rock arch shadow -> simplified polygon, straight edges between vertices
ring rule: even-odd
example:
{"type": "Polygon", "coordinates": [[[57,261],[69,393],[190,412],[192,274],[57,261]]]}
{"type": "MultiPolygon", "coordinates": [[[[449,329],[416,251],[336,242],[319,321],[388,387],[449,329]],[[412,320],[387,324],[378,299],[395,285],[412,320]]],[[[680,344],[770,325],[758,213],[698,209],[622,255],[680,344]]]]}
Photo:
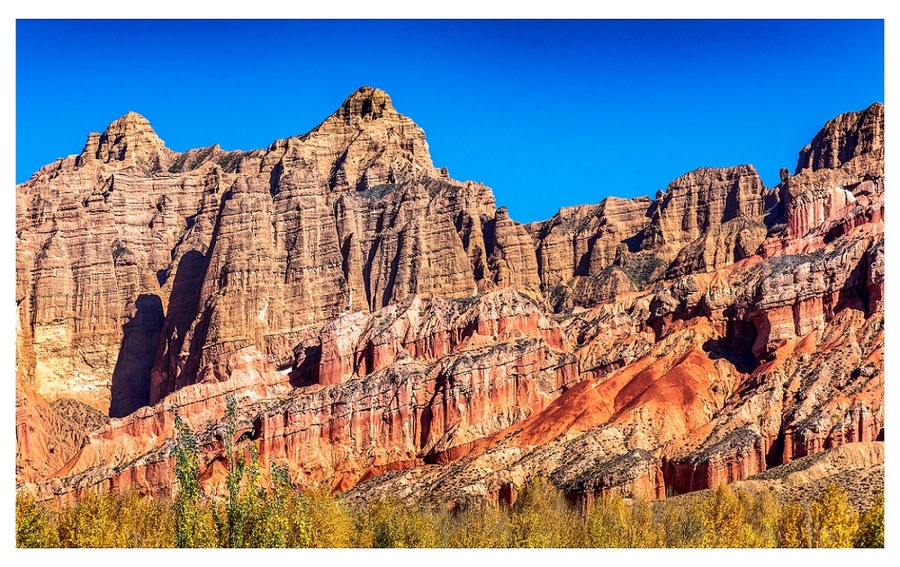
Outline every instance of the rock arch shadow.
{"type": "Polygon", "coordinates": [[[154,294],[141,294],[135,302],[136,314],[123,325],[123,336],[112,377],[111,394],[110,417],[123,417],[149,404],[150,380],[150,372],[154,362],[159,340],[159,334],[163,326],[164,314],[162,302],[159,296],[154,294]]]}

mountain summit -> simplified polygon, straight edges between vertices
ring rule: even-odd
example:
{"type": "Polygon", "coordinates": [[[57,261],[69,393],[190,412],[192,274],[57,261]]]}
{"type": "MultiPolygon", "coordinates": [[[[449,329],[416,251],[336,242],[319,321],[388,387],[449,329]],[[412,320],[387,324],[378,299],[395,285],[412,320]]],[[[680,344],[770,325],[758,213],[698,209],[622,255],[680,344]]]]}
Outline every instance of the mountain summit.
{"type": "Polygon", "coordinates": [[[741,480],[788,461],[849,443],[884,440],[884,168],[882,107],[838,116],[801,153],[797,172],[768,189],[752,166],[696,169],[675,179],[657,198],[616,199],[562,209],[550,220],[522,226],[478,183],[457,181],[433,167],[422,128],[396,110],[385,92],[363,86],[309,133],[275,141],[267,149],[226,152],[215,146],[177,154],[168,150],[143,117],[131,112],[88,140],[84,153],[46,166],[16,189],[17,485],[33,482],[40,498],[69,498],[96,488],[171,494],[173,411],[198,434],[204,490],[223,491],[223,417],[231,399],[237,413],[237,450],[258,444],[261,466],[283,465],[297,486],[345,491],[362,500],[389,493],[443,507],[477,498],[510,503],[526,480],[541,475],[584,502],[606,494],[658,498],[741,480]],[[100,430],[92,420],[74,437],[72,418],[98,410],[112,417],[100,430]],[[69,403],[63,416],[45,400],[69,403]]]}
{"type": "Polygon", "coordinates": [[[336,114],[349,122],[355,119],[362,120],[374,120],[386,115],[397,114],[388,95],[385,91],[367,86],[362,86],[345,100],[336,114]]]}
{"type": "Polygon", "coordinates": [[[106,163],[120,162],[124,165],[142,166],[151,169],[161,167],[162,163],[168,161],[174,154],[157,135],[146,118],[135,112],[131,111],[111,123],[102,134],[96,133],[89,134],[84,148],[78,158],[79,165],[93,159],[106,163]]]}

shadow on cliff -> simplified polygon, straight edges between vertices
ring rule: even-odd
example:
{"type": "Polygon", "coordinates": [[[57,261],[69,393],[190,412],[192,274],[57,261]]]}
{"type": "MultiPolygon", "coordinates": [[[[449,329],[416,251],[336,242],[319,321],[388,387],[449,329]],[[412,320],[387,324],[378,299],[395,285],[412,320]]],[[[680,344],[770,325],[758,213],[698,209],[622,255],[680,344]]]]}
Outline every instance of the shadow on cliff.
{"type": "Polygon", "coordinates": [[[110,417],[123,417],[148,404],[150,385],[150,372],[154,362],[159,340],[159,334],[163,326],[164,318],[163,306],[160,297],[154,294],[141,294],[135,302],[136,313],[123,327],[123,337],[119,350],[118,358],[112,375],[110,417]]]}
{"type": "Polygon", "coordinates": [[[718,339],[709,339],[703,344],[703,349],[708,355],[710,359],[727,359],[739,372],[747,374],[751,373],[758,367],[760,362],[751,350],[758,336],[758,331],[752,323],[734,318],[733,310],[729,309],[725,312],[729,319],[725,336],[718,339]]]}
{"type": "MultiPolygon", "coordinates": [[[[163,397],[176,389],[176,379],[193,379],[199,362],[199,348],[192,342],[190,354],[182,363],[181,372],[176,372],[184,342],[198,313],[198,306],[201,288],[206,267],[206,256],[198,251],[192,250],[185,253],[180,260],[173,280],[163,328],[163,332],[152,371],[155,376],[154,390],[150,392],[150,403],[156,403],[163,397]]],[[[208,316],[204,311],[204,317],[198,323],[197,333],[201,333],[199,345],[205,340],[205,335],[208,324],[208,316]]]]}

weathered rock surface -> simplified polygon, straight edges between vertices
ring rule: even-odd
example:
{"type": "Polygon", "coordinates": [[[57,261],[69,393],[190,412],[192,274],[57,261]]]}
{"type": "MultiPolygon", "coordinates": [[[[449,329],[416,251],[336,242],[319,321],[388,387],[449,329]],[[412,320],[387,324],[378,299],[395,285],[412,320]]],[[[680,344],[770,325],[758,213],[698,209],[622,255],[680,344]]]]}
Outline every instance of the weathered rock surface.
{"type": "MultiPolygon", "coordinates": [[[[747,479],[731,484],[735,489],[756,492],[767,492],[783,502],[801,502],[810,503],[818,498],[832,484],[839,486],[847,491],[850,504],[862,513],[873,505],[877,493],[884,490],[885,480],[884,474],[885,452],[884,442],[855,442],[845,444],[768,469],[747,479]]],[[[672,503],[687,503],[710,496],[709,488],[673,497],[672,503]]]]}
{"type": "Polygon", "coordinates": [[[653,200],[607,198],[599,204],[563,209],[549,221],[519,226],[483,185],[454,181],[432,164],[422,130],[395,110],[385,93],[364,86],[312,132],[274,142],[267,150],[225,152],[216,146],[180,153],[169,151],[143,118],[132,112],[88,140],[83,152],[45,167],[17,189],[17,486],[29,486],[43,498],[74,498],[86,490],[133,489],[156,494],[171,491],[174,410],[184,417],[201,441],[204,488],[222,490],[225,399],[234,396],[239,412],[239,447],[258,442],[262,462],[286,463],[295,483],[349,491],[352,500],[387,494],[443,507],[477,498],[511,501],[524,481],[545,475],[577,501],[605,495],[664,497],[746,479],[772,467],[850,443],[884,439],[884,196],[883,105],[835,118],[801,153],[796,173],[769,191],[751,166],[695,170],[675,180],[653,200]],[[114,416],[106,423],[61,405],[80,399],[114,416]]]}
{"type": "Polygon", "coordinates": [[[787,230],[789,238],[801,238],[816,230],[824,234],[850,222],[851,226],[883,219],[884,171],[884,106],[878,102],[863,111],[846,113],[828,122],[811,143],[801,151],[795,174],[785,181],[787,212],[787,230]]]}
{"type": "Polygon", "coordinates": [[[77,480],[64,483],[56,481],[43,486],[43,496],[71,497],[84,489],[113,488],[159,492],[173,481],[169,440],[173,438],[174,411],[180,412],[195,431],[199,431],[207,456],[205,476],[219,480],[221,441],[207,425],[224,419],[226,396],[235,394],[243,415],[249,416],[242,428],[260,443],[261,458],[288,463],[291,473],[305,485],[347,488],[380,470],[453,459],[475,442],[539,412],[578,378],[576,358],[561,351],[565,344],[558,327],[540,313],[531,300],[511,290],[501,290],[470,301],[415,297],[371,314],[352,314],[336,321],[337,328],[349,330],[349,335],[326,325],[321,337],[323,352],[345,353],[354,365],[334,364],[334,359],[318,355],[317,383],[290,393],[288,378],[275,370],[252,346],[231,355],[226,370],[230,379],[186,386],[156,405],[112,421],[108,427],[91,435],[86,446],[55,475],[77,480]],[[124,465],[127,475],[109,472],[124,465]]]}
{"type": "Polygon", "coordinates": [[[829,121],[810,143],[801,150],[798,159],[797,174],[806,169],[814,171],[822,169],[841,169],[847,163],[860,156],[866,156],[867,161],[877,162],[884,160],[884,104],[874,103],[864,111],[844,113],[829,121]]]}
{"type": "Polygon", "coordinates": [[[628,200],[609,197],[596,206],[581,206],[562,209],[550,220],[528,225],[528,230],[538,242],[537,249],[542,288],[557,311],[579,306],[593,306],[610,299],[608,289],[625,292],[632,286],[641,289],[667,275],[671,277],[687,273],[712,271],[755,254],[767,235],[767,214],[776,209],[779,203],[778,193],[767,189],[751,165],[729,168],[699,168],[676,179],[652,201],[646,198],[628,200]],[[622,281],[622,273],[631,278],[631,286],[622,281]],[[610,272],[611,267],[618,267],[621,272],[610,272]]]}
{"type": "Polygon", "coordinates": [[[280,365],[289,363],[296,343],[315,335],[322,323],[349,310],[372,310],[421,292],[459,298],[510,284],[539,299],[540,289],[530,237],[495,206],[490,190],[479,184],[454,182],[432,164],[421,128],[394,110],[385,92],[365,87],[350,96],[337,111],[309,134],[277,141],[264,151],[225,152],[215,146],[179,154],[166,149],[144,118],[132,112],[111,124],[103,134],[89,136],[84,152],[46,167],[17,189],[17,295],[23,339],[35,352],[33,364],[24,352],[20,362],[41,395],[75,397],[120,416],[157,401],[180,386],[210,378],[223,379],[222,360],[244,346],[257,345],[280,365]],[[154,353],[152,335],[163,332],[154,353]]]}
{"type": "Polygon", "coordinates": [[[307,343],[296,364],[298,381],[328,385],[341,383],[353,377],[363,377],[387,367],[406,357],[420,360],[435,361],[461,349],[483,346],[486,341],[508,340],[520,336],[528,336],[545,341],[550,347],[563,352],[570,350],[557,324],[546,317],[532,301],[508,288],[480,296],[473,300],[450,300],[434,295],[414,296],[378,311],[374,318],[359,312],[336,319],[324,326],[318,345],[307,343]],[[312,375],[305,371],[311,361],[313,367],[312,375]]]}

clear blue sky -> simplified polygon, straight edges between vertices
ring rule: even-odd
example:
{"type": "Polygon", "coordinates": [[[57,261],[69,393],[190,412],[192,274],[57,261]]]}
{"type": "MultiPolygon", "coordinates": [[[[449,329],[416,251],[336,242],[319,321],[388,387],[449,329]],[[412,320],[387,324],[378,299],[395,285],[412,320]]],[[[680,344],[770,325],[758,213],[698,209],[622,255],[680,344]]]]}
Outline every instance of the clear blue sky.
{"type": "Polygon", "coordinates": [[[170,148],[179,151],[218,143],[225,149],[258,149],[278,138],[306,133],[330,114],[357,87],[367,84],[389,92],[396,108],[424,128],[436,166],[447,166],[453,179],[484,181],[520,223],[549,218],[561,206],[598,202],[606,196],[652,195],[674,178],[697,167],[753,163],[769,186],[777,184],[779,167],[795,168],[797,153],[830,117],[884,100],[884,27],[882,21],[551,20],[281,21],[99,20],[54,21],[18,20],[16,27],[16,178],[18,183],[55,158],[81,152],[87,133],[99,130],[131,109],[144,115],[170,148]]]}

